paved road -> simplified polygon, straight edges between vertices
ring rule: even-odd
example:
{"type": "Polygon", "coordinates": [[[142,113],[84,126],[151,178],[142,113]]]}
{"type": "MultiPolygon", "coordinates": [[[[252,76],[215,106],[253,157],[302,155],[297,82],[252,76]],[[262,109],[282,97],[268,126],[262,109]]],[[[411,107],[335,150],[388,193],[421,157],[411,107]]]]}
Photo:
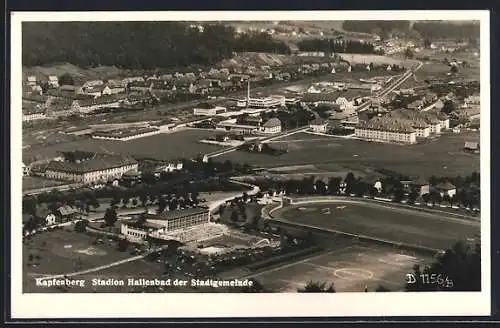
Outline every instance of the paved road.
{"type": "MultiPolygon", "coordinates": [[[[302,127],[290,130],[289,130],[278,135],[276,135],[264,138],[258,140],[262,143],[265,143],[270,142],[274,140],[288,136],[301,132],[305,131],[310,128],[308,126],[306,127],[302,127]]],[[[238,150],[240,146],[237,146],[228,148],[216,151],[208,154],[207,155],[208,158],[212,158],[224,155],[225,154],[238,150]]]]}

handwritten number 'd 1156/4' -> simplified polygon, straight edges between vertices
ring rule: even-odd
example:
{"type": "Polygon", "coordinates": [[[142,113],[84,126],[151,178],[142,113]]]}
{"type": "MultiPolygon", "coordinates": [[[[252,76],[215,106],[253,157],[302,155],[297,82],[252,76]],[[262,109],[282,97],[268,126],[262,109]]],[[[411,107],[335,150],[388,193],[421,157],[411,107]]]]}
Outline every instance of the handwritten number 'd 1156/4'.
{"type": "Polygon", "coordinates": [[[432,273],[433,274],[425,273],[417,275],[411,273],[406,275],[406,284],[414,284],[418,282],[422,284],[428,284],[437,285],[441,287],[450,288],[454,286],[453,281],[448,276],[440,274],[432,273]]]}

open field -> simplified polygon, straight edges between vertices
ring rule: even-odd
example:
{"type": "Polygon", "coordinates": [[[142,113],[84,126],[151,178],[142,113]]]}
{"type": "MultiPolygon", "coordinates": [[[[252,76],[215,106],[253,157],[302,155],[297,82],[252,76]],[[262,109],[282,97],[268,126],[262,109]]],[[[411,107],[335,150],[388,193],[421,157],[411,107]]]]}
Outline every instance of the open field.
{"type": "Polygon", "coordinates": [[[366,286],[369,291],[373,291],[380,285],[392,291],[401,291],[404,287],[406,273],[412,272],[412,267],[416,264],[424,265],[432,263],[432,259],[415,254],[404,254],[389,247],[369,245],[351,244],[296,262],[283,265],[251,275],[265,286],[273,290],[283,292],[296,292],[298,288],[302,288],[310,281],[325,282],[329,285],[334,282],[334,287],[337,292],[363,292],[366,286]]]}
{"type": "Polygon", "coordinates": [[[215,151],[220,149],[220,147],[206,144],[198,143],[198,140],[214,136],[217,132],[206,130],[187,130],[166,134],[160,134],[148,137],[130,140],[131,141],[122,141],[87,139],[71,142],[47,146],[38,146],[29,148],[23,152],[23,158],[38,156],[45,158],[55,157],[58,151],[80,150],[84,151],[121,153],[133,156],[142,156],[165,160],[180,158],[190,158],[198,155],[215,151]]]}
{"type": "Polygon", "coordinates": [[[23,179],[22,184],[23,190],[27,190],[57,186],[62,185],[67,183],[63,181],[53,180],[52,180],[34,176],[23,176],[23,179]]]}
{"type": "Polygon", "coordinates": [[[313,203],[293,206],[280,209],[272,213],[273,217],[285,219],[289,221],[336,230],[344,232],[363,235],[401,243],[405,243],[440,249],[447,249],[459,240],[465,240],[469,238],[477,238],[480,232],[479,222],[465,219],[460,219],[444,214],[432,213],[412,210],[387,204],[381,204],[362,202],[339,201],[337,202],[313,203]]]}
{"type": "Polygon", "coordinates": [[[276,156],[238,151],[226,154],[216,158],[220,161],[228,160],[268,168],[282,166],[313,164],[326,164],[333,163],[345,166],[353,165],[393,170],[406,175],[412,175],[426,177],[433,175],[440,176],[452,176],[469,174],[480,169],[479,154],[467,154],[462,151],[465,141],[479,140],[479,132],[468,132],[461,134],[445,134],[436,139],[429,140],[423,143],[412,145],[401,145],[370,142],[351,139],[331,138],[323,140],[302,141],[313,136],[302,133],[295,134],[293,139],[288,142],[288,153],[276,156]]]}
{"type": "MultiPolygon", "coordinates": [[[[38,289],[34,285],[34,279],[40,277],[47,275],[71,273],[71,272],[89,269],[131,257],[128,252],[120,252],[116,250],[116,243],[93,245],[91,244],[96,238],[83,233],[77,233],[73,231],[59,230],[45,232],[32,236],[30,241],[23,245],[23,265],[24,287],[33,292],[38,291],[31,288],[38,289]],[[39,263],[34,267],[32,263],[39,263]],[[32,260],[29,259],[31,254],[32,260]]],[[[65,229],[74,229],[70,226],[65,229]]]]}

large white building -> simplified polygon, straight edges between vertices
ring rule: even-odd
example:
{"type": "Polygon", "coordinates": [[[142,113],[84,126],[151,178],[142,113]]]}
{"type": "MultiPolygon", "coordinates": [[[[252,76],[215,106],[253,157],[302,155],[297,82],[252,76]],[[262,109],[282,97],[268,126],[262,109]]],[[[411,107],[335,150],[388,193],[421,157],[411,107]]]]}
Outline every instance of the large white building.
{"type": "Polygon", "coordinates": [[[58,161],[52,160],[47,166],[45,170],[45,177],[49,179],[70,181],[75,182],[88,184],[98,182],[106,182],[115,179],[120,178],[125,172],[138,170],[138,162],[132,158],[119,155],[112,155],[87,153],[80,159],[58,161]]]}
{"type": "Polygon", "coordinates": [[[216,106],[215,107],[205,108],[202,107],[193,109],[193,113],[194,115],[203,116],[214,116],[226,112],[226,107],[216,106]]]}
{"type": "Polygon", "coordinates": [[[46,114],[44,109],[37,109],[39,108],[35,109],[23,111],[22,117],[22,121],[25,122],[40,120],[43,120],[47,118],[46,114]]]}
{"type": "Polygon", "coordinates": [[[238,101],[237,106],[242,107],[246,107],[263,109],[274,108],[285,106],[286,100],[284,96],[268,96],[270,97],[256,98],[250,98],[242,99],[238,101]]]}
{"type": "Polygon", "coordinates": [[[120,129],[108,131],[97,131],[92,134],[93,139],[113,140],[122,141],[126,141],[146,137],[152,136],[161,133],[160,129],[153,127],[147,127],[149,128],[127,129],[120,129]]]}
{"type": "Polygon", "coordinates": [[[163,239],[176,239],[175,237],[179,232],[186,231],[191,228],[208,224],[210,221],[210,213],[208,208],[186,208],[188,209],[168,211],[162,214],[142,214],[136,220],[123,221],[121,227],[121,234],[128,239],[135,241],[144,241],[148,236],[163,239]]]}
{"type": "Polygon", "coordinates": [[[410,144],[416,143],[416,132],[407,120],[396,120],[384,117],[375,117],[368,121],[362,121],[355,129],[355,136],[367,140],[383,142],[392,142],[410,144]]]}

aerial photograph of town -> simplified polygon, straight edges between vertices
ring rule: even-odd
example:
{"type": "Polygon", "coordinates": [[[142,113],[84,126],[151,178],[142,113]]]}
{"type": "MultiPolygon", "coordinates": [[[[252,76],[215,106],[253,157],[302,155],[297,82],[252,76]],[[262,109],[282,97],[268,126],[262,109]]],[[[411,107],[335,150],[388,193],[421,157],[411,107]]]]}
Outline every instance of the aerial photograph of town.
{"type": "Polygon", "coordinates": [[[22,163],[12,164],[22,166],[22,293],[249,293],[481,291],[480,107],[480,22],[432,20],[236,21],[134,21],[22,22],[22,110],[22,134],[22,163]]]}

